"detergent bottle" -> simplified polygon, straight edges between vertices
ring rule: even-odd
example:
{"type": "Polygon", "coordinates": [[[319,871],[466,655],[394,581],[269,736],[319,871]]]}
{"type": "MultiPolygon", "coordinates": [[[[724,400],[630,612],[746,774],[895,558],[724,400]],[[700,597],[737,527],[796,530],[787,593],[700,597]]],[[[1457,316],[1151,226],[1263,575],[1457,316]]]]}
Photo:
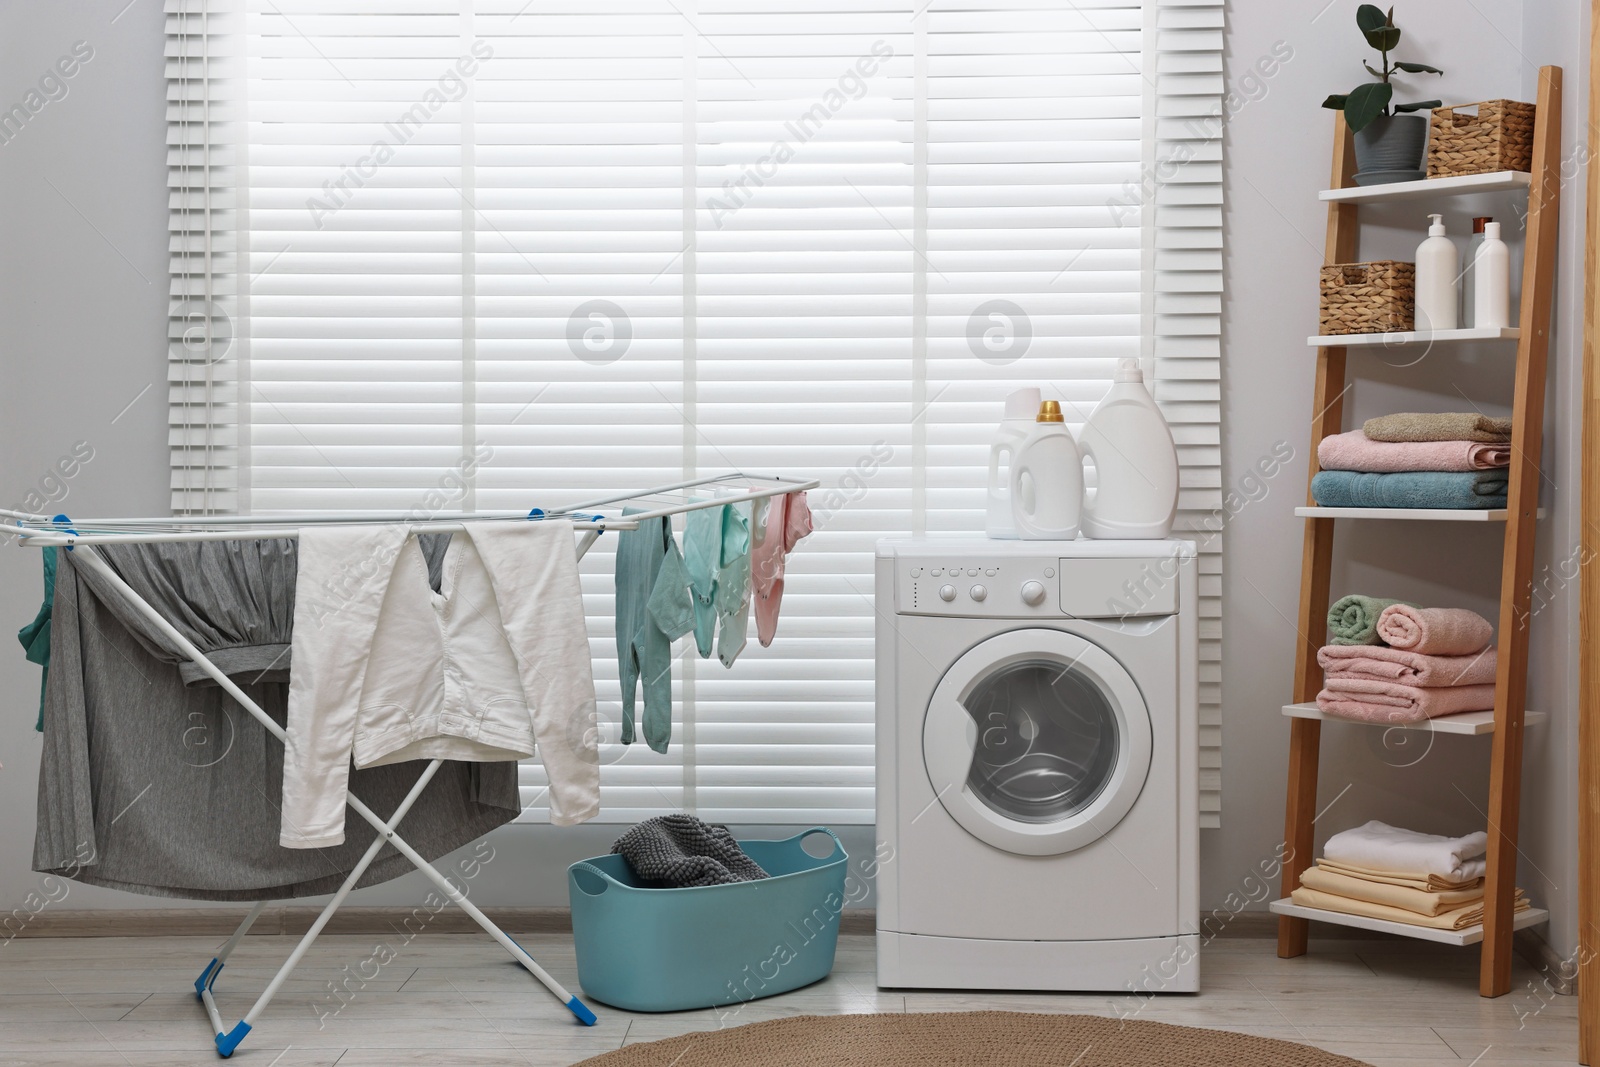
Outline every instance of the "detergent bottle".
{"type": "Polygon", "coordinates": [[[988,537],[996,539],[1016,539],[1018,535],[1013,517],[1010,493],[1010,468],[1017,449],[1032,432],[1041,401],[1040,389],[1036,388],[1023,388],[1012,393],[1006,398],[1003,418],[990,449],[987,494],[986,531],[988,537]]]}
{"type": "Polygon", "coordinates": [[[1144,384],[1138,359],[1120,359],[1113,386],[1088,419],[1078,441],[1085,461],[1094,463],[1097,487],[1083,506],[1082,531],[1090,538],[1159,539],[1169,535],[1178,502],[1179,466],[1174,442],[1169,426],[1144,384]]]}
{"type": "Polygon", "coordinates": [[[1077,538],[1083,497],[1082,461],[1076,443],[1065,425],[1058,401],[1042,401],[1033,430],[1013,456],[1010,475],[1010,493],[1014,520],[1019,537],[1028,540],[1069,540],[1077,538]]]}

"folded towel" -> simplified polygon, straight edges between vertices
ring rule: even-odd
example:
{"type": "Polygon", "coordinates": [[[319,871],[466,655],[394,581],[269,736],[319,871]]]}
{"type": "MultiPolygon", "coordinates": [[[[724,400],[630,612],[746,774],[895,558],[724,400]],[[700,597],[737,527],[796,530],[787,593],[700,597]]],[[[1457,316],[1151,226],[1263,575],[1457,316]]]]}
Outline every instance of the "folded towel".
{"type": "Polygon", "coordinates": [[[1379,642],[1376,627],[1383,610],[1403,603],[1397,600],[1351,594],[1341,598],[1330,607],[1328,615],[1328,626],[1333,635],[1332,642],[1336,645],[1373,645],[1379,642]]]}
{"type": "Polygon", "coordinates": [[[1493,626],[1480,615],[1467,609],[1445,608],[1420,609],[1408,604],[1398,603],[1383,610],[1377,624],[1377,636],[1391,647],[1431,656],[1454,656],[1474,654],[1488,647],[1494,636],[1493,626]]]}
{"type": "Polygon", "coordinates": [[[1459,867],[1461,878],[1452,878],[1420,872],[1392,872],[1370,867],[1336,862],[1324,856],[1317,859],[1316,865],[1325,870],[1367,880],[1426,891],[1466,889],[1482,886],[1487,862],[1483,859],[1464,860],[1459,867]]]}
{"type": "Polygon", "coordinates": [[[1312,479],[1312,496],[1323,507],[1371,507],[1437,509],[1493,509],[1506,507],[1508,477],[1505,469],[1469,472],[1420,471],[1392,473],[1369,473],[1333,470],[1320,471],[1312,479]]]}
{"type": "Polygon", "coordinates": [[[1433,916],[1483,899],[1484,891],[1482,884],[1466,889],[1428,891],[1358,878],[1313,866],[1302,873],[1301,884],[1318,891],[1402,909],[1424,915],[1433,916]]]}
{"type": "Polygon", "coordinates": [[[1375,679],[1334,675],[1325,677],[1324,687],[1316,698],[1319,709],[1328,714],[1343,718],[1381,724],[1400,724],[1418,722],[1441,716],[1494,709],[1495,685],[1489,684],[1424,687],[1375,679]]]}
{"type": "Polygon", "coordinates": [[[1509,443],[1513,423],[1509,418],[1492,418],[1476,413],[1397,413],[1367,420],[1363,426],[1363,433],[1374,441],[1401,442],[1469,441],[1493,444],[1509,443]]]}
{"type": "Polygon", "coordinates": [[[1389,825],[1373,819],[1361,826],[1343,831],[1330,837],[1324,846],[1322,855],[1333,862],[1398,872],[1419,872],[1451,879],[1462,879],[1462,863],[1484,855],[1487,848],[1487,834],[1481,831],[1455,838],[1419,832],[1389,825]]]}
{"type": "MultiPolygon", "coordinates": [[[[1303,886],[1292,891],[1291,898],[1295,904],[1323,910],[1443,930],[1459,930],[1482,924],[1484,910],[1482,902],[1466,904],[1433,916],[1424,915],[1398,908],[1319,891],[1303,886]]],[[[1515,900],[1514,911],[1522,911],[1531,906],[1519,888],[1515,900]]]]}
{"type": "Polygon", "coordinates": [[[1430,655],[1382,645],[1335,645],[1319,649],[1318,660],[1327,678],[1350,677],[1392,681],[1412,686],[1427,687],[1491,684],[1495,681],[1497,650],[1492,646],[1472,655],[1430,655]]]}
{"type": "Polygon", "coordinates": [[[1459,472],[1508,467],[1511,452],[1507,446],[1463,441],[1394,442],[1374,440],[1358,430],[1329,436],[1322,439],[1317,448],[1318,464],[1321,469],[1366,472],[1442,471],[1459,472]]]}

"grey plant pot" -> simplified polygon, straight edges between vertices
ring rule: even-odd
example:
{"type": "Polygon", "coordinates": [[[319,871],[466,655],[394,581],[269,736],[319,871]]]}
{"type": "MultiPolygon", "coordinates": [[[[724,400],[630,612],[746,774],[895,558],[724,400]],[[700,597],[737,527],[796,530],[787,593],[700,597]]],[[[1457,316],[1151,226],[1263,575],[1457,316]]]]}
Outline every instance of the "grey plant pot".
{"type": "Polygon", "coordinates": [[[1424,158],[1429,122],[1428,116],[1414,114],[1380,115],[1367,126],[1353,135],[1357,166],[1356,181],[1358,185],[1421,179],[1425,177],[1424,158]]]}

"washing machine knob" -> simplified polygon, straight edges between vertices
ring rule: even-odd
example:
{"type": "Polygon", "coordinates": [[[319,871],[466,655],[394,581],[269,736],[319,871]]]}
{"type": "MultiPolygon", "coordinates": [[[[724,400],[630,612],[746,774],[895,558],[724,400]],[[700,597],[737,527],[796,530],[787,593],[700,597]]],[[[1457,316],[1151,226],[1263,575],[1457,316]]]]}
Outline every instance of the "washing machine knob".
{"type": "Polygon", "coordinates": [[[971,587],[969,594],[974,601],[981,602],[986,599],[988,591],[984,585],[978,584],[971,587]]]}
{"type": "Polygon", "coordinates": [[[1043,584],[1037,581],[1026,581],[1021,588],[1021,597],[1026,605],[1037,606],[1045,600],[1046,590],[1043,584]]]}
{"type": "Polygon", "coordinates": [[[954,600],[957,594],[956,588],[952,585],[947,584],[941,587],[939,591],[939,595],[942,600],[946,602],[950,602],[954,600]]]}

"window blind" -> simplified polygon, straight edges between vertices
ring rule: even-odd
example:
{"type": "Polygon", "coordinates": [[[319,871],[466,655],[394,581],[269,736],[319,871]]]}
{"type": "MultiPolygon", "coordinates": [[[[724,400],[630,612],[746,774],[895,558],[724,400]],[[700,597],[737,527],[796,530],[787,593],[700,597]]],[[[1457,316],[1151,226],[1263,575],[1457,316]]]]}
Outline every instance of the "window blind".
{"type": "MultiPolygon", "coordinates": [[[[1089,0],[1068,7],[1040,1],[589,0],[167,0],[172,194],[172,503],[177,512],[494,509],[545,506],[737,468],[824,480],[811,499],[818,529],[791,558],[778,641],[749,648],[731,671],[678,649],[674,743],[667,757],[620,743],[610,537],[596,544],[581,568],[604,725],[603,809],[618,822],[681,807],[720,821],[869,823],[873,818],[872,545],[883,535],[980,529],[987,446],[1005,393],[1038,382],[1080,423],[1107,388],[1117,356],[1143,356],[1183,453],[1183,526],[1199,524],[1219,499],[1220,141],[1184,119],[1220,110],[1221,3],[1089,0]]],[[[1220,544],[1204,538],[1206,819],[1218,817],[1220,544]]],[[[541,769],[523,768],[530,818],[543,818],[541,769]]]]}

